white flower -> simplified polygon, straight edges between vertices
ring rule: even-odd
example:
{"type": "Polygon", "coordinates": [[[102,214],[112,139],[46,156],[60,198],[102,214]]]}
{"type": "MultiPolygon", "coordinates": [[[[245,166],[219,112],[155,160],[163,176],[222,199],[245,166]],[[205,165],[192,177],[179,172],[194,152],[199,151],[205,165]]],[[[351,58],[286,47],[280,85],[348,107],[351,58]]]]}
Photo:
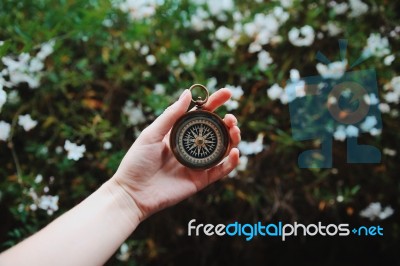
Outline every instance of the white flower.
{"type": "Polygon", "coordinates": [[[216,87],[218,83],[216,78],[214,77],[210,77],[212,78],[209,78],[207,82],[207,86],[205,87],[207,87],[209,91],[214,92],[216,89],[216,87]]]}
{"type": "Polygon", "coordinates": [[[341,15],[347,12],[348,8],[349,8],[348,4],[344,2],[342,3],[331,2],[332,4],[331,3],[332,8],[335,13],[335,14],[340,15],[341,15]]]}
{"type": "Polygon", "coordinates": [[[280,7],[275,7],[271,13],[267,14],[259,13],[254,16],[254,20],[246,23],[241,27],[237,26],[236,28],[242,28],[241,31],[243,31],[246,35],[254,40],[249,47],[249,53],[257,52],[261,50],[261,46],[270,43],[273,39],[278,40],[280,36],[277,35],[279,27],[289,18],[289,14],[280,7]]]}
{"type": "Polygon", "coordinates": [[[306,95],[305,88],[305,83],[304,81],[300,81],[296,83],[295,88],[295,93],[296,97],[300,98],[305,96],[306,95]]]}
{"type": "Polygon", "coordinates": [[[364,98],[365,103],[369,105],[375,105],[379,103],[379,99],[377,97],[375,93],[371,93],[368,95],[369,94],[365,94],[363,98],[364,98]]]}
{"type": "Polygon", "coordinates": [[[21,83],[26,82],[30,88],[34,89],[39,87],[40,83],[40,76],[37,75],[32,73],[30,75],[21,73],[16,73],[10,77],[10,81],[11,79],[12,83],[17,84],[21,83]]]}
{"type": "Polygon", "coordinates": [[[399,103],[400,95],[395,92],[388,92],[384,97],[386,101],[386,102],[391,103],[399,103]]]}
{"type": "Polygon", "coordinates": [[[291,69],[290,72],[290,79],[292,82],[296,82],[300,80],[300,74],[298,70],[296,69],[291,69]]]}
{"type": "Polygon", "coordinates": [[[282,93],[282,94],[280,98],[281,103],[284,104],[288,104],[289,100],[288,94],[286,92],[282,93]]]}
{"type": "Polygon", "coordinates": [[[118,1],[115,5],[123,12],[128,14],[130,19],[133,20],[142,20],[142,19],[150,17],[154,15],[156,11],[156,7],[164,1],[150,0],[126,0],[122,2],[118,1]]]}
{"type": "Polygon", "coordinates": [[[146,56],[146,60],[147,64],[151,66],[155,64],[156,62],[157,61],[155,56],[151,54],[146,56]]]}
{"type": "Polygon", "coordinates": [[[233,169],[228,175],[229,178],[235,178],[233,177],[237,176],[238,172],[237,169],[233,169]]]}
{"type": "Polygon", "coordinates": [[[119,252],[116,256],[118,260],[123,261],[128,261],[128,260],[130,256],[129,248],[128,244],[124,243],[123,243],[120,248],[119,252]]]}
{"type": "Polygon", "coordinates": [[[232,16],[233,16],[233,20],[236,22],[240,22],[242,20],[243,16],[243,14],[239,11],[235,11],[232,16]]]}
{"type": "Polygon", "coordinates": [[[284,91],[283,90],[279,85],[275,83],[267,91],[268,96],[271,100],[275,100],[280,98],[284,91]]]}
{"type": "Polygon", "coordinates": [[[392,157],[396,155],[397,154],[396,150],[395,150],[388,148],[384,148],[383,150],[383,154],[390,156],[392,156],[392,157]]]}
{"type": "Polygon", "coordinates": [[[3,63],[8,67],[8,71],[10,72],[15,71],[19,69],[25,70],[27,69],[27,65],[31,57],[28,53],[21,53],[15,60],[10,57],[7,56],[2,58],[3,63]]]}
{"type": "Polygon", "coordinates": [[[258,55],[258,68],[262,71],[263,71],[267,70],[268,66],[273,62],[273,60],[268,52],[263,50],[264,51],[259,52],[258,55]]]}
{"type": "Polygon", "coordinates": [[[124,45],[125,48],[129,50],[132,48],[132,44],[129,42],[125,42],[124,45]]]}
{"type": "Polygon", "coordinates": [[[144,78],[148,78],[152,75],[151,74],[150,72],[146,70],[147,71],[143,71],[142,74],[142,75],[144,78]]]}
{"type": "Polygon", "coordinates": [[[368,132],[376,126],[378,122],[375,116],[367,116],[364,121],[360,126],[360,127],[364,132],[368,132]]]}
{"type": "Polygon", "coordinates": [[[63,152],[63,148],[61,146],[57,146],[55,149],[56,154],[61,154],[63,152]]]}
{"type": "Polygon", "coordinates": [[[32,203],[29,207],[32,211],[36,211],[37,209],[37,205],[33,203],[33,205],[32,203]]]}
{"type": "Polygon", "coordinates": [[[333,135],[333,136],[335,140],[344,141],[346,138],[346,134],[345,127],[343,126],[338,126],[333,135]]]}
{"type": "Polygon", "coordinates": [[[20,115],[18,118],[18,125],[22,126],[23,127],[25,131],[29,131],[35,127],[38,123],[37,121],[32,119],[29,113],[25,115],[20,115]]]}
{"type": "Polygon", "coordinates": [[[195,65],[196,61],[196,54],[192,51],[189,52],[180,54],[179,57],[180,60],[183,65],[189,68],[191,68],[195,65]]]}
{"type": "Polygon", "coordinates": [[[256,42],[252,42],[249,46],[248,51],[249,53],[253,53],[258,52],[262,50],[262,46],[260,44],[256,42]]]}
{"type": "Polygon", "coordinates": [[[25,208],[24,204],[20,203],[18,206],[18,212],[20,212],[21,213],[25,208]]]}
{"type": "Polygon", "coordinates": [[[313,43],[315,38],[315,34],[314,30],[311,26],[307,25],[306,25],[299,29],[294,27],[289,31],[288,36],[289,40],[293,45],[298,46],[309,46],[313,43]]]}
{"type": "Polygon", "coordinates": [[[38,58],[32,58],[32,59],[29,64],[29,71],[32,72],[37,72],[41,71],[44,67],[44,63],[38,58]]]}
{"type": "Polygon", "coordinates": [[[19,103],[20,99],[19,94],[17,90],[12,90],[12,91],[8,93],[8,102],[11,104],[15,104],[19,103]]]}
{"type": "Polygon", "coordinates": [[[397,77],[393,77],[390,83],[390,87],[394,90],[393,91],[400,95],[400,76],[395,76],[397,77]]]}
{"type": "Polygon", "coordinates": [[[197,8],[195,12],[191,17],[190,24],[193,29],[197,31],[201,31],[205,29],[212,29],[214,28],[214,24],[209,18],[209,14],[204,9],[200,7],[201,8],[197,8]]]}
{"type": "Polygon", "coordinates": [[[3,56],[2,61],[6,68],[0,73],[0,82],[4,85],[11,88],[16,86],[21,83],[28,82],[29,87],[33,89],[39,87],[40,83],[40,79],[42,74],[41,71],[44,67],[43,61],[47,56],[53,52],[54,41],[50,41],[41,45],[41,50],[37,53],[36,57],[32,57],[27,53],[22,53],[15,58],[8,56],[3,56]],[[8,76],[9,81],[6,82],[4,77],[8,76]]]}
{"type": "Polygon", "coordinates": [[[344,198],[343,195],[339,195],[336,197],[336,201],[339,202],[343,202],[344,198]]]}
{"type": "Polygon", "coordinates": [[[257,33],[257,24],[256,26],[255,22],[248,22],[250,23],[246,23],[243,28],[244,32],[247,36],[252,37],[257,33]]]}
{"type": "Polygon", "coordinates": [[[231,99],[227,101],[224,104],[224,106],[228,109],[226,110],[231,111],[237,109],[239,106],[239,102],[236,100],[231,99]]]}
{"type": "Polygon", "coordinates": [[[141,55],[146,55],[148,54],[150,50],[149,46],[145,45],[143,45],[140,49],[140,51],[139,51],[141,55]]]}
{"type": "Polygon", "coordinates": [[[166,91],[165,86],[162,84],[156,84],[154,90],[154,94],[159,95],[164,95],[166,91]]]}
{"type": "Polygon", "coordinates": [[[3,86],[4,85],[0,84],[0,113],[1,111],[1,110],[4,104],[6,103],[7,99],[7,93],[3,90],[3,86]]]}
{"type": "Polygon", "coordinates": [[[276,6],[273,10],[273,12],[272,12],[274,16],[279,22],[281,24],[283,24],[285,22],[289,19],[289,13],[285,12],[283,8],[279,6],[276,6]]]}
{"type": "Polygon", "coordinates": [[[35,178],[34,182],[37,183],[41,183],[43,179],[43,176],[40,174],[38,174],[35,178]]]}
{"type": "Polygon", "coordinates": [[[146,119],[143,113],[141,106],[135,107],[132,101],[131,100],[127,100],[122,110],[123,114],[127,116],[128,118],[128,125],[130,125],[134,126],[142,123],[146,121],[146,119]]]}
{"type": "Polygon", "coordinates": [[[359,0],[349,0],[349,3],[351,8],[351,12],[349,15],[349,17],[358,17],[364,14],[368,11],[368,5],[359,0]]]}
{"type": "Polygon", "coordinates": [[[228,40],[228,39],[232,37],[233,33],[234,32],[230,29],[224,26],[221,26],[216,30],[215,35],[216,39],[223,42],[228,40]]]}
{"type": "Polygon", "coordinates": [[[371,33],[367,40],[367,45],[365,46],[362,54],[365,57],[371,56],[382,57],[389,54],[390,52],[388,39],[384,36],[383,39],[379,33],[371,33]]]}
{"type": "Polygon", "coordinates": [[[381,113],[388,113],[390,112],[390,108],[389,104],[385,103],[380,103],[379,106],[378,106],[381,113]]]}
{"type": "Polygon", "coordinates": [[[51,40],[47,42],[42,44],[41,46],[41,50],[38,52],[37,57],[38,59],[42,61],[48,57],[49,55],[53,53],[54,49],[55,41],[53,40],[51,40]]]}
{"type": "Polygon", "coordinates": [[[225,88],[229,90],[230,90],[230,91],[232,95],[232,99],[237,100],[241,98],[244,93],[244,92],[241,86],[235,86],[237,87],[230,85],[226,85],[225,88]]]}
{"type": "Polygon", "coordinates": [[[114,24],[112,19],[109,19],[107,18],[102,21],[102,25],[109,28],[113,26],[113,24],[114,24]]]}
{"type": "Polygon", "coordinates": [[[5,141],[8,139],[10,133],[11,127],[12,126],[8,123],[4,121],[0,121],[0,140],[5,141]]]}
{"type": "Polygon", "coordinates": [[[371,204],[365,208],[367,209],[365,209],[360,212],[360,216],[365,218],[369,218],[372,221],[378,218],[381,220],[383,220],[391,216],[394,212],[394,210],[389,206],[388,206],[383,209],[380,202],[375,202],[373,203],[369,203],[371,204]]]}
{"type": "Polygon", "coordinates": [[[107,150],[111,149],[113,145],[112,144],[111,142],[107,141],[105,143],[104,141],[103,148],[103,149],[107,150]]]}
{"type": "Polygon", "coordinates": [[[282,7],[287,8],[288,8],[292,7],[293,3],[294,0],[279,0],[280,3],[282,7]]]}
{"type": "Polygon", "coordinates": [[[39,199],[39,201],[37,205],[40,209],[47,210],[48,215],[52,215],[54,212],[58,210],[58,203],[59,197],[58,195],[54,196],[48,195],[42,195],[39,199]]]}
{"type": "Polygon", "coordinates": [[[237,167],[235,168],[239,171],[245,171],[247,167],[248,161],[248,157],[244,155],[241,155],[239,159],[239,163],[237,167]]]}
{"type": "Polygon", "coordinates": [[[350,125],[346,127],[346,135],[349,137],[358,137],[359,133],[359,129],[356,127],[352,125],[350,125]]]}
{"type": "Polygon", "coordinates": [[[299,79],[298,72],[297,70],[291,70],[291,82],[288,82],[285,88],[284,92],[281,96],[280,100],[281,100],[282,104],[285,104],[294,100],[294,99],[303,97],[306,95],[305,88],[305,81],[299,79]]]}
{"type": "Polygon", "coordinates": [[[337,26],[338,25],[332,22],[328,22],[326,26],[327,32],[328,30],[328,35],[332,37],[336,36],[342,32],[342,29],[337,26]]]}
{"type": "Polygon", "coordinates": [[[392,64],[392,63],[395,59],[395,56],[393,54],[386,56],[384,59],[384,64],[388,66],[392,64]]]}
{"type": "Polygon", "coordinates": [[[248,161],[248,157],[244,155],[242,155],[239,159],[239,163],[235,169],[228,174],[228,177],[232,178],[236,176],[238,173],[238,171],[245,171],[247,167],[248,161]]]}
{"type": "Polygon", "coordinates": [[[229,11],[233,11],[234,7],[234,4],[232,0],[217,0],[219,1],[212,0],[208,0],[207,2],[208,8],[211,14],[215,16],[216,16],[223,12],[229,11]]]}
{"type": "Polygon", "coordinates": [[[371,136],[377,136],[381,134],[382,132],[382,130],[380,129],[372,128],[369,132],[371,136]]]}
{"type": "Polygon", "coordinates": [[[83,157],[83,155],[86,150],[86,149],[85,145],[78,145],[69,141],[70,140],[66,140],[64,145],[64,149],[68,152],[67,158],[76,161],[83,157]]]}
{"type": "Polygon", "coordinates": [[[337,104],[337,98],[334,96],[329,96],[328,100],[327,101],[328,105],[331,106],[329,105],[333,105],[337,104]]]}
{"type": "Polygon", "coordinates": [[[345,61],[339,61],[333,62],[327,65],[321,64],[323,63],[319,63],[315,66],[320,75],[325,79],[340,79],[343,75],[345,72],[347,64],[347,60],[343,60],[345,61]]]}
{"type": "Polygon", "coordinates": [[[261,133],[259,134],[258,135],[257,140],[253,142],[241,141],[238,146],[239,149],[242,155],[247,155],[256,154],[260,152],[264,149],[263,142],[264,135],[261,133]]]}

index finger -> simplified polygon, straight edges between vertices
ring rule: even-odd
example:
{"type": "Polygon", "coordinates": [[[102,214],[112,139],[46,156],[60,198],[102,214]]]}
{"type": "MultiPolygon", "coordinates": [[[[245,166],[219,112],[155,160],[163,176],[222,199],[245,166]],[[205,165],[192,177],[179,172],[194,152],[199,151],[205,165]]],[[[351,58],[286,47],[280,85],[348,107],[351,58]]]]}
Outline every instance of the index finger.
{"type": "Polygon", "coordinates": [[[224,103],[230,99],[232,94],[230,90],[225,88],[223,88],[210,95],[210,96],[207,102],[203,106],[203,108],[207,110],[212,112],[213,111],[224,104],[224,103]]]}

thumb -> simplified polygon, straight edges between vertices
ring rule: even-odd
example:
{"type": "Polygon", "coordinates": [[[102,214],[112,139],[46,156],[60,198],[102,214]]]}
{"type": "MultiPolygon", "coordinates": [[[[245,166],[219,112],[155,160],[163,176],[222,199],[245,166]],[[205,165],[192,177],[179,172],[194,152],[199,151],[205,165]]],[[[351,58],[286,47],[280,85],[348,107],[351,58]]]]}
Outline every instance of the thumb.
{"type": "Polygon", "coordinates": [[[160,142],[169,131],[172,127],[175,122],[187,111],[191,101],[191,93],[187,88],[181,95],[179,99],[175,103],[170,106],[150,125],[145,129],[145,136],[144,136],[148,143],[160,142]]]}

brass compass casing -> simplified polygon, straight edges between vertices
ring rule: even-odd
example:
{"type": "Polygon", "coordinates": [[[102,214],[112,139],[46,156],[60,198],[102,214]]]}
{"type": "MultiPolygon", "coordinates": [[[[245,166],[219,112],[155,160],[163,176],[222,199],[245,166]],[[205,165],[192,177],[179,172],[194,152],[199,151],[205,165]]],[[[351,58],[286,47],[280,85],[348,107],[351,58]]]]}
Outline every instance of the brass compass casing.
{"type": "Polygon", "coordinates": [[[190,89],[197,87],[199,87],[207,91],[207,96],[205,100],[200,100],[194,101],[197,105],[197,110],[191,111],[188,112],[178,119],[171,130],[170,139],[170,146],[172,151],[176,158],[181,164],[190,168],[202,170],[210,168],[216,165],[224,158],[225,158],[229,150],[230,141],[229,132],[227,127],[222,119],[214,113],[203,109],[201,106],[208,100],[208,91],[203,85],[195,84],[190,89]]]}

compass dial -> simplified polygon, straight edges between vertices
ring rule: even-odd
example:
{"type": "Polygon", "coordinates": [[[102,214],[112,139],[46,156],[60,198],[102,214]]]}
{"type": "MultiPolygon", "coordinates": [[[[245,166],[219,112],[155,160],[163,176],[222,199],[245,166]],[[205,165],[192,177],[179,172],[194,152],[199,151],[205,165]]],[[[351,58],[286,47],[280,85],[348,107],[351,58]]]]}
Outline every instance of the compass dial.
{"type": "Polygon", "coordinates": [[[171,147],[177,159],[184,165],[192,168],[205,169],[217,164],[225,157],[229,144],[229,136],[225,125],[219,117],[210,112],[200,110],[196,111],[190,112],[181,117],[174,126],[171,133],[171,147]]]}

